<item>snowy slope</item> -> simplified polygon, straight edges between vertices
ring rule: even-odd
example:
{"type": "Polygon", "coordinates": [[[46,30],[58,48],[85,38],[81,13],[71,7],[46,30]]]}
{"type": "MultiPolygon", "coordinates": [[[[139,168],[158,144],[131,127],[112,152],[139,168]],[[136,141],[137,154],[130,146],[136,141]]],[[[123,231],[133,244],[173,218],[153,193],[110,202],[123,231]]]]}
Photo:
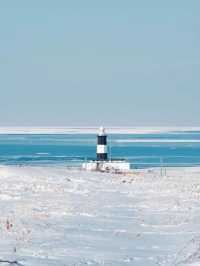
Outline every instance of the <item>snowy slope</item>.
{"type": "MultiPolygon", "coordinates": [[[[149,266],[154,265],[200,265],[200,168],[190,168],[168,169],[165,175],[158,170],[139,170],[132,175],[125,176],[67,170],[63,167],[22,167],[0,166],[0,260],[18,261],[18,265],[49,265],[110,265],[114,266],[125,265],[149,266]]],[[[10,265],[7,263],[0,263],[0,265],[10,265]]]]}

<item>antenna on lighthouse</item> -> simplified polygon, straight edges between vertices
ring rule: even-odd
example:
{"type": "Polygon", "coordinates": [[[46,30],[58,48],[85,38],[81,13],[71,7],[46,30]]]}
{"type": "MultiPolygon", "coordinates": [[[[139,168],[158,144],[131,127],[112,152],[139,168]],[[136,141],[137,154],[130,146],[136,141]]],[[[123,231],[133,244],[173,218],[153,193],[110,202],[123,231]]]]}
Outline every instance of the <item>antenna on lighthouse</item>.
{"type": "Polygon", "coordinates": [[[104,127],[100,127],[99,132],[99,134],[97,136],[97,161],[106,161],[108,159],[107,146],[107,136],[105,130],[105,128],[104,127]]]}

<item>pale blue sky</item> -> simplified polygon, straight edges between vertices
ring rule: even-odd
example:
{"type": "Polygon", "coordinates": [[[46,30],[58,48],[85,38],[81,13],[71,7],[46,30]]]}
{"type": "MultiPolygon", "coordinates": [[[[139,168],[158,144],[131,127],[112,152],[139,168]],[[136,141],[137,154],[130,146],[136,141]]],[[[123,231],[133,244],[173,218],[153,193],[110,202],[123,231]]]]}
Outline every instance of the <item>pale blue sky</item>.
{"type": "Polygon", "coordinates": [[[108,126],[179,126],[183,125],[194,126],[200,126],[200,18],[199,14],[200,6],[200,0],[170,0],[166,1],[154,0],[126,0],[122,1],[112,0],[91,1],[43,0],[7,0],[0,3],[0,126],[97,126],[101,124],[108,126]]]}

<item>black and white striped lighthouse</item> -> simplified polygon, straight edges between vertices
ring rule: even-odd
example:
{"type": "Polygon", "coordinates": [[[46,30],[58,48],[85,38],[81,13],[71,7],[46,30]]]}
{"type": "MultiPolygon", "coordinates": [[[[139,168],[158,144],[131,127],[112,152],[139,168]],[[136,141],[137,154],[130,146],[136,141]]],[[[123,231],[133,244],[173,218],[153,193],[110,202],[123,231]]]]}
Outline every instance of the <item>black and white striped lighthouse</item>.
{"type": "Polygon", "coordinates": [[[97,161],[106,161],[108,159],[107,146],[107,136],[105,132],[105,129],[102,127],[100,127],[100,130],[98,135],[97,136],[97,161]]]}
{"type": "Polygon", "coordinates": [[[95,160],[91,160],[83,163],[82,166],[83,169],[88,171],[92,171],[111,172],[118,172],[120,173],[130,171],[130,163],[122,159],[117,159],[111,160],[111,156],[108,156],[107,147],[107,135],[104,128],[100,126],[100,130],[98,135],[97,136],[97,159],[95,160]]]}

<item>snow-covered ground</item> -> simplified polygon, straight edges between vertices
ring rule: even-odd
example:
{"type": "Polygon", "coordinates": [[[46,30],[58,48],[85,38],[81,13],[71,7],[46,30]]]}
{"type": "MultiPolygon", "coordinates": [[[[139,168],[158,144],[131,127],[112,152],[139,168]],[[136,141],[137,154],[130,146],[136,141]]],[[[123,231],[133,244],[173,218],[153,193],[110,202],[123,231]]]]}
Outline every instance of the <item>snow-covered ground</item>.
{"type": "Polygon", "coordinates": [[[145,266],[160,265],[166,266],[173,265],[200,265],[200,168],[190,168],[168,169],[162,172],[158,169],[148,170],[138,170],[130,176],[123,176],[111,174],[93,173],[71,170],[61,167],[0,166],[0,266],[10,264],[1,262],[5,260],[19,262],[13,265],[35,266],[90,265],[110,265],[114,266],[129,265],[145,266]]]}

